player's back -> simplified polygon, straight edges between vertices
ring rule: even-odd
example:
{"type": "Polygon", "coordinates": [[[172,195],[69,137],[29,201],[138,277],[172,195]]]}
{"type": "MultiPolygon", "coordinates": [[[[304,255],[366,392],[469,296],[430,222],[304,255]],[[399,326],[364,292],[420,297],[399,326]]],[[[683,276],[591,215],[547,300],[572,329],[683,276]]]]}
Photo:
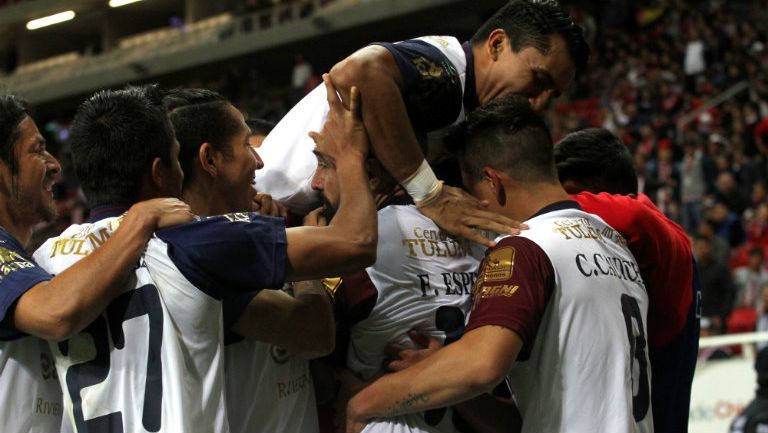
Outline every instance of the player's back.
{"type": "MultiPolygon", "coordinates": [[[[407,332],[413,329],[427,332],[439,339],[457,339],[463,331],[471,302],[470,293],[475,281],[480,251],[472,251],[469,241],[450,238],[412,205],[391,205],[379,210],[379,239],[376,263],[361,273],[344,279],[336,293],[337,309],[344,310],[342,323],[351,326],[346,360],[347,367],[365,380],[370,380],[382,374],[388,344],[393,343],[414,348],[407,332]]],[[[425,422],[422,413],[395,418],[378,420],[369,424],[365,432],[402,432],[451,431],[450,413],[432,420],[425,422]]]]}
{"type": "MultiPolygon", "coordinates": [[[[213,260],[206,257],[220,255],[222,242],[233,238],[210,228],[229,222],[219,217],[159,231],[149,242],[146,252],[124,286],[124,291],[111,302],[103,314],[81,332],[68,340],[51,345],[64,394],[65,418],[77,432],[95,431],[144,432],[229,432],[224,403],[223,358],[223,321],[220,294],[216,289],[216,280],[225,285],[233,281],[218,277],[218,273],[235,272],[237,264],[213,260]]],[[[48,240],[35,254],[41,265],[53,274],[61,272],[105,242],[120,223],[120,218],[112,217],[90,224],[72,226],[58,237],[48,240]]]]}
{"type": "MultiPolygon", "coordinates": [[[[638,267],[621,236],[596,216],[572,208],[553,211],[533,218],[525,222],[531,227],[520,235],[533,241],[545,252],[554,268],[555,287],[529,355],[520,359],[511,372],[510,379],[522,413],[524,432],[598,432],[613,433],[653,431],[650,404],[650,382],[646,344],[646,323],[648,299],[638,267]]],[[[511,248],[506,253],[513,264],[515,251],[511,248]]]]}

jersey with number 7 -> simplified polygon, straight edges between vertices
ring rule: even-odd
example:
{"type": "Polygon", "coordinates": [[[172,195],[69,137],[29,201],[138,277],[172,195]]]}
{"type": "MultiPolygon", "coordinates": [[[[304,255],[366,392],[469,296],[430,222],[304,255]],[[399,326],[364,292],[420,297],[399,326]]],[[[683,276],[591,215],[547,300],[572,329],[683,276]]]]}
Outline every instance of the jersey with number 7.
{"type": "MultiPolygon", "coordinates": [[[[229,432],[223,394],[223,322],[221,298],[229,292],[254,293],[260,288],[281,286],[285,267],[285,230],[281,220],[243,214],[215,217],[157,231],[131,278],[125,283],[124,292],[113,300],[102,315],[81,332],[68,340],[52,344],[58,374],[64,393],[64,431],[87,432],[147,432],[180,433],[202,431],[220,433],[229,432]]],[[[119,225],[120,218],[112,217],[89,224],[71,226],[57,238],[50,239],[34,254],[41,266],[53,274],[61,272],[102,244],[119,225]]]]}

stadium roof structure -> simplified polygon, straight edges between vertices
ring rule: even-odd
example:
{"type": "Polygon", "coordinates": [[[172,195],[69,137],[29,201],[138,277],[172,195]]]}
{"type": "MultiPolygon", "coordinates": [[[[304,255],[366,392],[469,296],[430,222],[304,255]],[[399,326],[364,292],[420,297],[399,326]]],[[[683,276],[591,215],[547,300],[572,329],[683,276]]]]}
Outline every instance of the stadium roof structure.
{"type": "MultiPolygon", "coordinates": [[[[16,35],[5,39],[12,42],[0,47],[0,56],[14,49],[18,51],[17,63],[9,74],[0,77],[0,91],[17,93],[37,105],[127,83],[143,81],[178,71],[248,55],[277,47],[317,41],[328,36],[359,29],[364,38],[376,33],[376,29],[390,27],[409,28],[413,37],[446,27],[446,33],[462,25],[468,32],[506,0],[338,0],[312,0],[313,10],[310,15],[297,8],[307,2],[292,2],[289,9],[248,14],[232,6],[210,10],[199,16],[190,16],[189,6],[196,0],[145,0],[113,11],[106,6],[107,0],[28,0],[0,8],[0,38],[4,32],[16,35]],[[29,19],[62,10],[74,10],[78,17],[65,24],[54,26],[37,34],[20,29],[29,19]],[[103,47],[95,52],[81,47],[94,40],[103,47]],[[451,17],[450,27],[445,26],[447,16],[451,17]],[[169,18],[178,20],[174,25],[169,25],[169,18]]],[[[240,2],[209,2],[199,0],[206,4],[244,3],[240,2]]],[[[304,51],[315,49],[305,45],[304,51]]]]}

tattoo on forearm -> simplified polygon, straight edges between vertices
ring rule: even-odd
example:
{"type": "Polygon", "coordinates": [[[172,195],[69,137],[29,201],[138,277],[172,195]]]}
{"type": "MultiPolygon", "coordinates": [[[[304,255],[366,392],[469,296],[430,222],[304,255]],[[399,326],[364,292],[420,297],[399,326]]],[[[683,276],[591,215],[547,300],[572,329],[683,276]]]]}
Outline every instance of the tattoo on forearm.
{"type": "Polygon", "coordinates": [[[404,413],[408,413],[413,406],[418,403],[427,403],[429,400],[429,396],[425,394],[417,394],[409,393],[406,398],[396,401],[387,411],[386,417],[395,416],[404,413]]]}

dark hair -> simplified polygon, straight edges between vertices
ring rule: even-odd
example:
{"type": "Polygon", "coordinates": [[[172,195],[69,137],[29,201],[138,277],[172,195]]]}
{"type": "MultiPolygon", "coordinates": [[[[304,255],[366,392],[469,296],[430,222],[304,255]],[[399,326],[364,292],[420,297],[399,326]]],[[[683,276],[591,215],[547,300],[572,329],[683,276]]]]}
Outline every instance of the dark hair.
{"type": "Polygon", "coordinates": [[[230,138],[237,132],[238,124],[230,109],[231,105],[225,97],[211,90],[191,88],[169,90],[164,98],[163,102],[176,132],[176,136],[180,146],[179,160],[185,176],[183,184],[184,189],[195,179],[195,163],[200,147],[204,143],[208,143],[216,150],[228,156],[232,154],[228,145],[230,138]]]}
{"type": "Polygon", "coordinates": [[[634,194],[638,193],[637,177],[632,156],[623,141],[607,130],[599,128],[589,128],[569,134],[554,146],[554,157],[560,182],[573,181],[580,185],[587,191],[595,193],[606,192],[614,194],[634,194]]]}
{"type": "Polygon", "coordinates": [[[543,53],[547,53],[550,47],[550,35],[557,34],[563,37],[565,41],[577,71],[581,71],[585,69],[589,61],[590,49],[583,35],[582,29],[576,24],[566,10],[556,0],[513,0],[500,9],[478,29],[471,39],[473,46],[486,41],[492,32],[497,29],[503,29],[510,39],[511,47],[515,53],[527,47],[532,47],[543,53]]]}
{"type": "Polygon", "coordinates": [[[446,149],[458,157],[468,174],[475,180],[481,177],[483,167],[491,167],[504,172],[513,179],[523,182],[556,182],[557,178],[552,156],[552,141],[546,125],[540,116],[535,113],[526,98],[513,94],[495,99],[472,112],[465,121],[451,129],[445,138],[446,149]]]}
{"type": "Polygon", "coordinates": [[[128,87],[124,89],[99,91],[84,102],[78,109],[71,128],[71,141],[74,169],[86,196],[92,206],[107,204],[131,204],[137,201],[142,179],[154,159],[159,157],[164,164],[170,166],[172,158],[171,151],[175,136],[162,104],[162,92],[155,84],[141,87],[128,87]]]}
{"type": "Polygon", "coordinates": [[[8,165],[12,175],[16,175],[18,171],[18,163],[16,153],[16,143],[20,137],[18,126],[30,113],[27,102],[13,95],[0,95],[0,160],[8,165]]]}
{"type": "Polygon", "coordinates": [[[269,134],[276,125],[275,123],[264,119],[247,119],[246,122],[251,131],[251,135],[256,135],[265,136],[269,134]]]}

